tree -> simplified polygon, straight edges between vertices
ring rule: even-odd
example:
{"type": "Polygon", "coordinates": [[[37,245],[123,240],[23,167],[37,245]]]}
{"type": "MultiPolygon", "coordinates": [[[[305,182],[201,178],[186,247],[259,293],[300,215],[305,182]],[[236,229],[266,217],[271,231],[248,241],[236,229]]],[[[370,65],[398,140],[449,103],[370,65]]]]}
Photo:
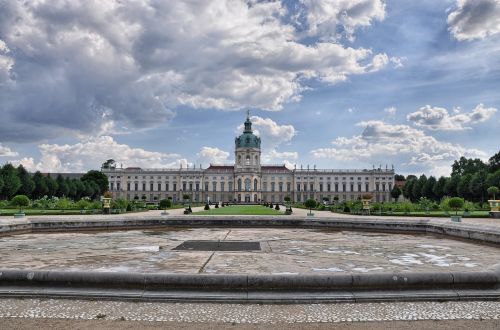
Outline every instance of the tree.
{"type": "Polygon", "coordinates": [[[484,202],[484,197],[486,193],[487,185],[486,186],[487,175],[486,171],[479,171],[474,174],[471,178],[470,182],[469,183],[469,190],[471,194],[471,197],[476,201],[480,201],[482,205],[484,202]]]}
{"type": "Polygon", "coordinates": [[[459,160],[455,160],[452,166],[452,176],[457,175],[463,176],[464,175],[472,175],[476,172],[482,170],[487,170],[487,165],[479,159],[468,159],[462,156],[459,160]]]}
{"type": "Polygon", "coordinates": [[[69,190],[69,189],[64,178],[63,178],[61,174],[57,174],[59,175],[56,177],[57,186],[56,195],[58,197],[64,197],[68,196],[69,190]]]}
{"type": "Polygon", "coordinates": [[[91,170],[84,174],[80,180],[83,182],[93,182],[98,185],[98,190],[97,195],[101,195],[106,191],[108,190],[109,184],[108,179],[106,175],[99,171],[93,170],[91,170]]]}
{"type": "Polygon", "coordinates": [[[422,191],[424,186],[427,181],[427,177],[425,175],[421,175],[419,179],[415,181],[415,182],[412,188],[412,196],[411,201],[414,202],[415,202],[420,199],[421,196],[422,198],[422,191]]]}
{"type": "Polygon", "coordinates": [[[44,177],[39,170],[33,175],[33,179],[35,186],[34,190],[32,194],[32,195],[34,199],[38,199],[48,194],[48,189],[45,178],[44,177]]]}
{"type": "Polygon", "coordinates": [[[422,197],[424,197],[430,200],[436,200],[436,197],[433,191],[433,189],[437,181],[436,181],[435,177],[431,176],[427,179],[427,180],[423,186],[422,191],[422,197]]]}
{"type": "Polygon", "coordinates": [[[89,198],[93,199],[93,197],[96,193],[95,188],[95,182],[94,185],[92,184],[93,182],[88,181],[86,182],[82,182],[84,186],[85,189],[83,193],[83,196],[89,197],[89,198]]]}
{"type": "Polygon", "coordinates": [[[399,187],[395,186],[394,186],[390,193],[392,198],[394,198],[394,199],[396,202],[402,193],[401,189],[399,187]]]}
{"type": "Polygon", "coordinates": [[[489,168],[488,169],[490,173],[496,172],[496,171],[500,170],[500,151],[489,158],[488,165],[489,168]]]}
{"type": "Polygon", "coordinates": [[[74,181],[75,180],[70,180],[68,176],[65,180],[66,185],[68,188],[68,192],[67,196],[72,199],[75,200],[77,200],[76,195],[76,187],[74,181]]]}
{"type": "Polygon", "coordinates": [[[81,180],[77,179],[74,179],[72,180],[75,188],[75,200],[81,199],[85,194],[86,188],[84,184],[81,180]]]}
{"type": "Polygon", "coordinates": [[[406,181],[414,179],[417,179],[417,176],[413,175],[409,175],[406,177],[406,181]]]}
{"type": "Polygon", "coordinates": [[[306,208],[308,208],[310,212],[311,215],[312,212],[312,208],[315,208],[317,204],[315,200],[313,199],[307,199],[304,204],[306,208]]]}
{"type": "Polygon", "coordinates": [[[444,197],[445,193],[445,187],[448,179],[442,176],[442,177],[439,178],[434,185],[433,189],[433,193],[436,199],[436,200],[440,200],[444,197]]]}
{"type": "Polygon", "coordinates": [[[469,188],[472,176],[470,175],[464,175],[460,177],[460,180],[457,187],[457,192],[458,196],[463,198],[466,199],[470,199],[471,195],[469,188]]]}
{"type": "Polygon", "coordinates": [[[21,183],[21,185],[17,193],[23,195],[31,196],[35,188],[35,183],[32,177],[31,176],[22,165],[19,165],[17,169],[17,173],[21,183]]]}
{"type": "Polygon", "coordinates": [[[492,186],[488,188],[487,191],[489,195],[493,195],[493,200],[497,199],[496,198],[496,193],[497,195],[500,191],[500,189],[499,188],[495,186],[492,186]]]}
{"type": "Polygon", "coordinates": [[[19,213],[22,213],[22,208],[30,205],[30,199],[25,195],[17,195],[11,199],[11,205],[20,207],[19,208],[19,213]]]}
{"type": "Polygon", "coordinates": [[[394,178],[396,182],[397,181],[405,181],[405,179],[404,175],[395,174],[394,178]]]}
{"type": "Polygon", "coordinates": [[[448,206],[456,211],[456,215],[458,215],[458,210],[462,208],[464,204],[464,199],[459,197],[453,197],[448,200],[448,206]]]}
{"type": "Polygon", "coordinates": [[[0,175],[0,193],[2,191],[4,184],[3,179],[0,175]]]}
{"type": "Polygon", "coordinates": [[[456,175],[454,175],[448,180],[447,181],[444,190],[446,195],[449,196],[457,196],[458,194],[457,190],[459,182],[460,182],[460,176],[456,175]]]}
{"type": "Polygon", "coordinates": [[[48,174],[46,178],[45,176],[45,181],[47,188],[47,196],[49,197],[53,197],[56,195],[58,186],[56,181],[48,174]]]}
{"type": "Polygon", "coordinates": [[[172,203],[170,199],[161,199],[159,203],[159,207],[162,209],[166,209],[171,207],[172,205],[172,203]]]}
{"type": "Polygon", "coordinates": [[[415,183],[417,179],[415,178],[410,178],[412,179],[407,179],[407,180],[404,187],[403,188],[403,195],[406,199],[410,200],[414,199],[412,197],[413,186],[415,183]]]}
{"type": "Polygon", "coordinates": [[[486,184],[489,188],[489,186],[493,186],[500,187],[500,169],[492,173],[488,174],[486,184]]]}
{"type": "Polygon", "coordinates": [[[9,199],[18,191],[21,186],[21,182],[17,174],[17,169],[10,164],[5,164],[0,170],[0,175],[3,181],[3,185],[2,189],[0,193],[1,197],[9,199]]]}

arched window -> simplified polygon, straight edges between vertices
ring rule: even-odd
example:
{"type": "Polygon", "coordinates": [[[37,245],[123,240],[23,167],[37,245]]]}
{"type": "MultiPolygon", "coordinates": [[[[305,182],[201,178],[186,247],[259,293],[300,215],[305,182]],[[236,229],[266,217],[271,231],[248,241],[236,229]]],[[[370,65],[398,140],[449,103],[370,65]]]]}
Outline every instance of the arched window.
{"type": "Polygon", "coordinates": [[[245,191],[250,191],[251,187],[251,181],[248,177],[246,180],[245,178],[245,191]]]}
{"type": "Polygon", "coordinates": [[[239,191],[243,190],[241,189],[242,187],[241,188],[242,183],[241,179],[238,179],[238,191],[239,191]]]}
{"type": "Polygon", "coordinates": [[[258,189],[258,183],[257,179],[254,179],[254,191],[257,191],[258,189]]]}
{"type": "Polygon", "coordinates": [[[250,165],[250,157],[248,154],[246,157],[245,165],[248,165],[246,166],[250,165]]]}

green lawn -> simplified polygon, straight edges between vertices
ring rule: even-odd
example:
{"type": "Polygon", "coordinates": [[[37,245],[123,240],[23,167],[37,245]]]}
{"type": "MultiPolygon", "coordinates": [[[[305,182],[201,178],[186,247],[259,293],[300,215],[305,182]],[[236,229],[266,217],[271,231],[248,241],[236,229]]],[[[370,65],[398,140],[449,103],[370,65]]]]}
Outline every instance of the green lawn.
{"type": "Polygon", "coordinates": [[[205,210],[192,213],[198,215],[283,215],[281,212],[271,208],[258,205],[238,205],[223,207],[216,208],[212,205],[210,210],[205,210]]]}

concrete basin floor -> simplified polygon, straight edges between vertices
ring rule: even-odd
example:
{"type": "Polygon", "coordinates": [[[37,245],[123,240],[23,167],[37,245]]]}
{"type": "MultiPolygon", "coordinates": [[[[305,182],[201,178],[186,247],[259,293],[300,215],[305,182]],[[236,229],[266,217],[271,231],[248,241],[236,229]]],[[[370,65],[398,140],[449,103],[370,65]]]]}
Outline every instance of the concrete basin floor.
{"type": "Polygon", "coordinates": [[[269,228],[170,228],[161,230],[135,230],[104,232],[37,233],[0,237],[0,268],[139,272],[237,274],[315,274],[384,272],[463,271],[481,271],[494,269],[499,261],[500,248],[436,236],[419,234],[413,235],[315,229],[269,228]],[[216,252],[212,251],[178,251],[172,250],[186,240],[227,240],[258,241],[261,245],[261,251],[216,252]]]}

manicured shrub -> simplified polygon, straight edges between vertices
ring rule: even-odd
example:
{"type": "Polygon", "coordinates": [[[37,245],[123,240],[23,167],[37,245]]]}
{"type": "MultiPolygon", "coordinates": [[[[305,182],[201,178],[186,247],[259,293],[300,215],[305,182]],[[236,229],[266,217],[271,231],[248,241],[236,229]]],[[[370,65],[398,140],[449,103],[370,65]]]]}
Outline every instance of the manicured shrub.
{"type": "Polygon", "coordinates": [[[205,210],[210,210],[210,207],[208,203],[206,203],[204,209],[205,210]]]}
{"type": "Polygon", "coordinates": [[[273,208],[273,204],[271,203],[269,203],[269,208],[273,208]]]}
{"type": "Polygon", "coordinates": [[[276,210],[280,210],[280,208],[279,204],[276,204],[275,209],[276,210]]]}
{"type": "Polygon", "coordinates": [[[343,209],[343,212],[346,213],[350,213],[350,210],[349,206],[345,205],[343,209]]]}
{"type": "Polygon", "coordinates": [[[30,202],[30,199],[25,195],[16,195],[16,196],[12,198],[11,202],[10,202],[12,206],[16,206],[19,207],[19,212],[22,213],[23,206],[24,207],[25,207],[29,206],[30,202]]]}
{"type": "Polygon", "coordinates": [[[215,206],[215,208],[219,208],[219,203],[216,203],[215,206]]]}
{"type": "Polygon", "coordinates": [[[453,197],[448,200],[448,203],[449,207],[456,211],[456,215],[458,215],[458,210],[462,208],[464,205],[464,199],[459,197],[453,197]]]}
{"type": "Polygon", "coordinates": [[[311,214],[311,210],[317,206],[317,204],[315,200],[313,199],[309,199],[305,201],[304,206],[309,209],[309,210],[311,214]]]}
{"type": "Polygon", "coordinates": [[[161,199],[159,203],[159,207],[162,209],[166,209],[171,207],[172,205],[172,201],[169,199],[161,199]]]}

